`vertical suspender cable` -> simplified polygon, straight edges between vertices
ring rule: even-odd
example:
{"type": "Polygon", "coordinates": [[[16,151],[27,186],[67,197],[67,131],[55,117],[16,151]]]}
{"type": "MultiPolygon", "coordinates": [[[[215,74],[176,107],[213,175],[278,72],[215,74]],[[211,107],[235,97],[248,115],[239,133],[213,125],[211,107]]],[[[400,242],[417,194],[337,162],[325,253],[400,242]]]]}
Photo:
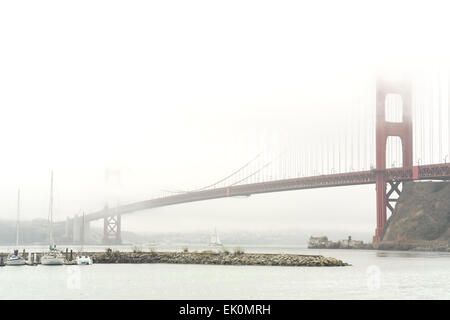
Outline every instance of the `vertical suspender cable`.
{"type": "MultiPolygon", "coordinates": [[[[400,163],[401,157],[401,139],[398,138],[398,136],[395,140],[395,144],[396,156],[395,162],[397,167],[401,167],[401,161],[400,163]]],[[[402,100],[401,102],[402,97],[400,97],[400,98],[396,100],[396,117],[397,121],[402,121],[401,116],[401,108],[402,100]]]]}
{"type": "Polygon", "coordinates": [[[338,164],[337,162],[338,172],[341,173],[342,173],[341,168],[341,160],[342,162],[341,156],[343,151],[342,150],[342,127],[339,127],[338,130],[338,137],[337,135],[338,140],[337,157],[338,164]]]}
{"type": "Polygon", "coordinates": [[[438,71],[437,87],[438,99],[438,146],[438,150],[439,156],[438,163],[439,163],[443,160],[442,153],[442,122],[441,103],[441,95],[440,76],[440,72],[438,71]]]}
{"type": "Polygon", "coordinates": [[[433,154],[434,150],[433,145],[434,138],[433,125],[433,118],[434,100],[434,96],[433,98],[434,90],[434,85],[433,81],[434,79],[432,77],[431,86],[431,94],[430,113],[430,157],[430,162],[428,163],[432,164],[433,162],[433,154]]]}
{"type": "Polygon", "coordinates": [[[425,162],[425,152],[426,154],[425,147],[425,132],[426,134],[425,127],[425,108],[426,104],[425,99],[425,91],[424,93],[425,88],[423,87],[423,83],[422,81],[422,86],[421,105],[421,156],[422,162],[425,162]]]}
{"type": "Polygon", "coordinates": [[[357,104],[357,111],[356,113],[357,117],[355,127],[356,125],[357,130],[356,134],[357,138],[356,146],[357,150],[356,149],[357,159],[357,164],[355,169],[359,170],[360,168],[360,161],[361,157],[360,152],[361,152],[360,147],[360,141],[361,129],[360,124],[361,120],[360,109],[360,100],[358,97],[357,104]]]}
{"type": "Polygon", "coordinates": [[[344,129],[344,135],[343,133],[344,143],[344,171],[342,172],[347,172],[348,161],[347,148],[347,141],[348,123],[348,119],[346,122],[347,124],[344,129]]]}
{"type": "Polygon", "coordinates": [[[365,127],[364,125],[363,138],[363,145],[362,143],[363,151],[363,170],[366,170],[367,166],[367,153],[366,155],[367,149],[367,127],[368,129],[367,121],[369,121],[368,117],[367,116],[367,106],[366,101],[363,105],[363,120],[366,125],[365,127]]]}
{"type": "MultiPolygon", "coordinates": [[[[336,135],[333,135],[331,144],[332,148],[332,161],[331,165],[334,170],[336,170],[335,161],[335,155],[336,135]]],[[[332,173],[334,173],[333,171],[332,173]]]]}
{"type": "Polygon", "coordinates": [[[354,118],[354,101],[352,101],[352,107],[350,121],[350,155],[349,153],[350,159],[350,171],[352,171],[353,167],[353,136],[354,118]]]}

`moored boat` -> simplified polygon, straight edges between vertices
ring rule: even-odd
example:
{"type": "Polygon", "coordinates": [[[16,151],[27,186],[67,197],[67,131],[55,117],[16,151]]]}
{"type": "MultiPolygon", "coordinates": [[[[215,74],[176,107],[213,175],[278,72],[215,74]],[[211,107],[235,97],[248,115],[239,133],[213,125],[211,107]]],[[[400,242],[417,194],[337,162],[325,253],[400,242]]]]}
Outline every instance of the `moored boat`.
{"type": "Polygon", "coordinates": [[[78,256],[77,255],[76,261],[78,265],[92,265],[93,263],[93,262],[92,258],[83,253],[78,256]]]}
{"type": "Polygon", "coordinates": [[[83,211],[82,226],[82,233],[81,240],[82,242],[81,253],[77,256],[76,261],[78,265],[91,265],[94,263],[93,262],[92,258],[88,256],[84,251],[83,253],[83,248],[85,236],[85,214],[83,211]]]}
{"type": "Polygon", "coordinates": [[[15,266],[24,265],[26,264],[26,260],[18,254],[18,250],[14,250],[14,253],[8,257],[5,263],[5,265],[10,266],[15,266]]]}
{"type": "Polygon", "coordinates": [[[41,260],[41,264],[44,265],[63,265],[65,261],[63,254],[54,247],[50,245],[50,251],[42,256],[41,260]]]}
{"type": "MultiPolygon", "coordinates": [[[[25,265],[26,262],[24,258],[20,256],[17,249],[15,249],[13,254],[8,256],[5,265],[12,266],[25,265]]],[[[20,225],[20,189],[18,190],[17,207],[17,211],[16,232],[16,246],[19,246],[19,237],[20,231],[19,233],[20,225]]]]}
{"type": "Polygon", "coordinates": [[[56,245],[54,245],[53,240],[53,170],[51,173],[50,200],[49,209],[49,241],[50,243],[49,247],[50,251],[43,255],[41,259],[41,265],[63,265],[65,261],[64,257],[61,252],[56,249],[56,245]]]}

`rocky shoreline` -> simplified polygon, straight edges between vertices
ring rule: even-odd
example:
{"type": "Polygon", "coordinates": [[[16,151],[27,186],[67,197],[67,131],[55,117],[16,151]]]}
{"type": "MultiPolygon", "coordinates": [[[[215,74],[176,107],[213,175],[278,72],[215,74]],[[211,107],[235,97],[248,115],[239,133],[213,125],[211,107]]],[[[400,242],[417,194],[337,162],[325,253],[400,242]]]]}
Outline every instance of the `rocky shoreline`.
{"type": "Polygon", "coordinates": [[[360,250],[372,250],[395,251],[412,251],[435,252],[450,252],[450,248],[447,244],[438,245],[434,243],[432,244],[422,244],[402,242],[389,242],[385,241],[380,243],[365,243],[362,245],[353,247],[337,246],[325,246],[327,245],[310,247],[309,249],[337,249],[360,250]]]}
{"type": "Polygon", "coordinates": [[[309,247],[309,249],[335,249],[372,250],[395,251],[412,251],[435,252],[450,252],[450,246],[445,243],[427,243],[423,241],[421,243],[403,242],[383,241],[380,243],[366,243],[356,246],[349,247],[345,246],[333,245],[318,245],[309,247]]]}
{"type": "Polygon", "coordinates": [[[95,264],[124,263],[162,263],[185,264],[201,264],[224,265],[252,265],[275,266],[348,266],[350,265],[338,259],[316,255],[280,254],[242,253],[238,254],[234,253],[188,252],[131,252],[108,251],[102,252],[89,253],[95,264]]]}
{"type": "Polygon", "coordinates": [[[448,243],[428,242],[423,241],[419,242],[400,242],[382,241],[381,243],[372,245],[372,248],[377,250],[396,251],[413,251],[434,252],[450,252],[450,247],[448,243]]]}

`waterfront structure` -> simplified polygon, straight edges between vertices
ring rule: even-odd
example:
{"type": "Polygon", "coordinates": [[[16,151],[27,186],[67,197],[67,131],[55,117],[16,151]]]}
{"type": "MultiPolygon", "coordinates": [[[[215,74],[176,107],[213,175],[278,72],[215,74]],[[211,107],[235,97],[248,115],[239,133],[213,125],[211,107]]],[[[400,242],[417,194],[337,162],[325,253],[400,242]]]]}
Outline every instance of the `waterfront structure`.
{"type": "Polygon", "coordinates": [[[349,239],[339,240],[339,247],[342,248],[362,248],[364,245],[363,241],[357,240],[353,240],[350,235],[348,238],[349,239]]]}
{"type": "Polygon", "coordinates": [[[308,243],[308,248],[326,248],[330,243],[330,242],[326,236],[315,237],[311,236],[308,243]]]}

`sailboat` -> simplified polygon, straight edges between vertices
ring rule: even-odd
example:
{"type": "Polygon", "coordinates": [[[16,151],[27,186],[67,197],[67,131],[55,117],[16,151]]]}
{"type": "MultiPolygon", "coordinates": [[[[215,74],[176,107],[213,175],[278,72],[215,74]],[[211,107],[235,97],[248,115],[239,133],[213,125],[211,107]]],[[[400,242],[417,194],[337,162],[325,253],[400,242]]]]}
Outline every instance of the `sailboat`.
{"type": "Polygon", "coordinates": [[[82,244],[81,249],[81,253],[77,256],[76,261],[78,265],[91,265],[94,263],[93,262],[92,258],[88,256],[84,251],[83,253],[83,249],[85,234],[85,214],[83,211],[82,226],[82,233],[81,238],[82,244]]]}
{"type": "MultiPolygon", "coordinates": [[[[9,256],[8,257],[5,263],[7,265],[14,266],[21,265],[25,265],[26,261],[23,257],[18,254],[18,249],[15,249],[13,254],[9,256]]],[[[20,203],[20,190],[19,188],[18,193],[17,211],[16,232],[16,247],[18,247],[19,243],[19,227],[20,203]]]]}
{"type": "Polygon", "coordinates": [[[210,247],[223,247],[223,245],[220,240],[217,231],[215,227],[214,232],[211,236],[209,244],[210,247]]]}
{"type": "Polygon", "coordinates": [[[24,265],[26,264],[26,260],[21,256],[18,254],[18,250],[16,249],[15,249],[13,254],[9,256],[8,257],[6,263],[5,261],[5,265],[10,266],[15,266],[24,265]]]}
{"type": "Polygon", "coordinates": [[[53,170],[51,173],[51,184],[50,193],[49,216],[49,241],[50,243],[49,248],[49,252],[43,255],[41,259],[41,265],[64,265],[64,258],[61,252],[57,250],[53,240],[53,170]]]}

